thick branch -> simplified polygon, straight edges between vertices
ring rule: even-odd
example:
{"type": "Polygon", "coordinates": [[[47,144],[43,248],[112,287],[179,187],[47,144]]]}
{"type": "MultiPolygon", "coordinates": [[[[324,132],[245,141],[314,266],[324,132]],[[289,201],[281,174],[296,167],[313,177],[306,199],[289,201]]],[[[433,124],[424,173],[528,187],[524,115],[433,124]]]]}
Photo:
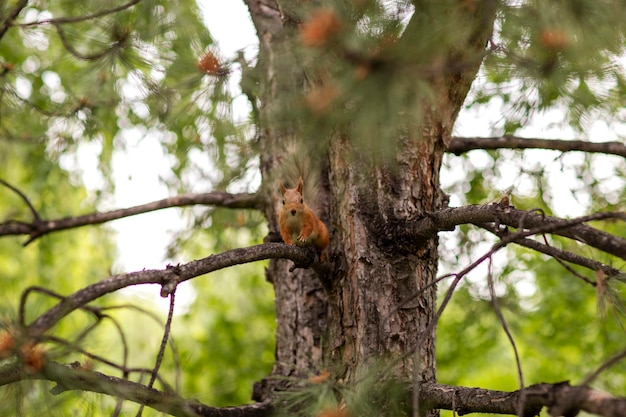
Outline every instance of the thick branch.
{"type": "Polygon", "coordinates": [[[56,395],[73,390],[87,391],[104,394],[141,404],[176,417],[265,417],[270,415],[271,405],[267,403],[220,408],[210,407],[194,400],[185,399],[173,393],[159,391],[131,381],[110,376],[97,372],[85,370],[75,366],[68,366],[49,361],[39,373],[26,372],[19,364],[6,365],[0,369],[0,386],[23,380],[34,379],[43,379],[56,382],[56,386],[52,388],[51,392],[56,395]]]}
{"type": "Polygon", "coordinates": [[[29,326],[29,333],[34,336],[40,335],[49,329],[61,319],[73,311],[104,295],[132,285],[145,284],[158,284],[162,286],[161,296],[167,296],[172,292],[178,283],[221,269],[232,266],[272,258],[284,258],[292,260],[297,265],[307,266],[312,265],[320,275],[324,269],[318,264],[313,264],[315,256],[314,250],[309,250],[292,245],[286,245],[282,243],[268,243],[249,247],[236,249],[181,265],[170,266],[162,270],[147,270],[112,276],[88,286],[70,295],[55,306],[40,316],[29,326]]]}
{"type": "MultiPolygon", "coordinates": [[[[565,381],[564,383],[550,384],[545,383],[533,385],[524,389],[524,416],[537,416],[540,410],[545,406],[551,416],[576,416],[580,410],[606,417],[618,417],[626,415],[626,399],[615,397],[586,386],[571,386],[565,381]]],[[[420,399],[431,408],[454,410],[461,415],[475,412],[516,415],[521,391],[508,392],[496,391],[477,388],[456,387],[437,384],[421,384],[420,399]]]]}
{"type": "Polygon", "coordinates": [[[413,239],[424,240],[431,238],[440,231],[450,231],[460,224],[477,224],[492,223],[527,230],[510,236],[510,241],[514,242],[516,238],[523,238],[534,234],[547,233],[552,233],[573,239],[620,258],[626,260],[626,239],[593,228],[582,223],[595,220],[610,219],[617,219],[626,220],[626,212],[615,212],[599,213],[574,219],[566,220],[526,211],[522,211],[510,206],[502,206],[498,204],[490,204],[488,205],[473,205],[456,208],[449,208],[432,213],[427,216],[407,225],[406,231],[413,239]]]}
{"type": "MultiPolygon", "coordinates": [[[[71,390],[89,391],[104,394],[145,405],[162,412],[181,417],[199,416],[214,417],[263,417],[271,415],[273,406],[268,403],[219,408],[207,406],[197,401],[185,399],[173,393],[159,391],[134,382],[83,369],[77,366],[68,366],[49,361],[39,373],[28,372],[18,363],[6,365],[0,368],[0,386],[11,384],[22,380],[41,379],[57,382],[56,386],[51,389],[51,393],[58,395],[71,390]]],[[[606,417],[616,417],[626,415],[626,399],[612,396],[598,391],[587,386],[571,386],[566,382],[554,384],[537,384],[524,389],[524,415],[531,416],[537,415],[546,406],[551,416],[576,415],[580,410],[606,417]]],[[[453,410],[461,415],[475,412],[516,415],[521,391],[507,392],[430,383],[420,384],[420,404],[426,409],[442,409],[453,410]]]]}
{"type": "Polygon", "coordinates": [[[556,140],[533,138],[526,138],[511,136],[503,136],[501,137],[453,137],[448,147],[447,151],[456,155],[459,155],[475,149],[545,149],[556,150],[564,152],[575,151],[579,151],[591,153],[601,153],[618,155],[626,158],[626,145],[619,142],[603,142],[597,143],[579,140],[556,140]]]}
{"type": "Polygon", "coordinates": [[[213,192],[198,194],[187,194],[168,198],[128,208],[59,219],[49,220],[36,219],[31,223],[16,221],[8,221],[0,224],[0,236],[28,234],[30,237],[26,244],[39,237],[51,232],[80,227],[87,225],[95,225],[126,217],[172,207],[183,207],[193,205],[210,205],[228,208],[259,209],[261,205],[261,200],[259,194],[251,194],[247,193],[233,194],[222,192],[213,192]]]}

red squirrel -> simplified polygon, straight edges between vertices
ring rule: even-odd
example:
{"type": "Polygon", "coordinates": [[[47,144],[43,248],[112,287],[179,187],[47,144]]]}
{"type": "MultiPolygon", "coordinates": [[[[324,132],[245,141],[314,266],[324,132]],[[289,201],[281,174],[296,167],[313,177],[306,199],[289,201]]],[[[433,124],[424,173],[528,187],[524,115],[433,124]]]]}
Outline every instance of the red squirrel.
{"type": "Polygon", "coordinates": [[[313,212],[306,204],[303,199],[303,180],[300,176],[297,187],[292,189],[288,189],[284,187],[283,183],[279,181],[279,185],[282,196],[282,206],[278,218],[281,236],[286,244],[295,244],[299,246],[306,247],[314,246],[318,251],[320,258],[320,262],[324,262],[325,257],[323,253],[329,245],[329,236],[328,231],[325,225],[313,212]]]}

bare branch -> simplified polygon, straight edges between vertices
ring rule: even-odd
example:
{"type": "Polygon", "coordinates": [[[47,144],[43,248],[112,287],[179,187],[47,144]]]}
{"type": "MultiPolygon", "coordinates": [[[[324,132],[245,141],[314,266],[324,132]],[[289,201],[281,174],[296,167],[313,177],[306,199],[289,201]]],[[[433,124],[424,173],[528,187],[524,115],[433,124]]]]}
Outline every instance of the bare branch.
{"type": "MultiPolygon", "coordinates": [[[[626,399],[615,397],[586,386],[571,386],[566,382],[554,384],[538,384],[527,387],[523,391],[525,399],[523,407],[525,417],[538,415],[540,410],[545,406],[551,416],[576,416],[579,411],[583,411],[605,417],[618,417],[626,415],[626,399]]],[[[438,384],[422,384],[420,395],[429,408],[454,410],[461,415],[475,412],[501,414],[517,414],[517,408],[522,391],[504,392],[475,388],[457,387],[438,384]]]]}
{"type": "Polygon", "coordinates": [[[492,305],[499,322],[509,341],[513,350],[520,388],[520,395],[516,411],[516,415],[520,416],[524,416],[525,414],[523,409],[526,397],[526,393],[524,389],[524,378],[519,351],[517,344],[500,308],[496,294],[493,278],[493,260],[490,256],[489,260],[488,273],[488,284],[492,305]]]}
{"type": "MultiPolygon", "coordinates": [[[[574,253],[550,246],[528,238],[519,238],[521,239],[516,239],[514,243],[537,251],[561,260],[585,267],[593,271],[602,270],[607,277],[613,277],[622,274],[622,271],[592,259],[587,258],[574,253]]],[[[499,237],[506,235],[491,224],[484,224],[479,226],[499,237]]],[[[595,286],[595,282],[585,279],[585,282],[595,286]]]]}
{"type": "Polygon", "coordinates": [[[610,358],[593,372],[586,376],[581,385],[586,385],[590,383],[594,380],[603,372],[617,363],[623,360],[626,356],[626,349],[610,358]]]}
{"type": "MultiPolygon", "coordinates": [[[[560,233],[564,227],[570,227],[583,228],[585,235],[589,232],[587,228],[611,238],[619,239],[624,242],[611,242],[624,250],[625,240],[581,224],[582,222],[600,218],[626,218],[626,213],[601,213],[570,220],[552,218],[518,210],[512,207],[502,207],[499,203],[481,206],[472,206],[444,209],[419,220],[406,228],[409,233],[414,233],[413,237],[417,239],[426,239],[433,236],[440,230],[452,230],[456,224],[472,223],[488,230],[497,229],[497,226],[484,225],[489,222],[499,225],[506,224],[517,227],[530,223],[537,223],[538,227],[528,231],[522,231],[515,233],[497,233],[501,240],[493,245],[492,248],[458,273],[449,274],[437,279],[433,284],[450,277],[454,278],[440,303],[434,318],[420,338],[429,333],[438,321],[451,298],[456,287],[465,275],[510,243],[526,244],[530,247],[539,248],[541,244],[526,238],[528,236],[549,231],[560,233]],[[505,213],[512,216],[508,218],[509,223],[502,222],[505,213]],[[532,217],[538,216],[539,220],[532,217]],[[480,217],[480,222],[475,221],[480,217]]],[[[426,288],[411,294],[401,301],[396,308],[400,308],[420,295],[426,288]]],[[[554,255],[561,255],[566,259],[567,251],[562,253],[553,252],[554,255]]],[[[587,262],[585,266],[594,265],[587,262]]],[[[546,249],[541,251],[547,253],[546,249]]],[[[617,274],[622,274],[616,270],[617,274]]],[[[577,259],[573,257],[569,259],[577,259]]]]}
{"type": "Polygon", "coordinates": [[[28,0],[19,0],[15,5],[6,18],[0,26],[0,40],[4,36],[7,31],[19,14],[28,4],[28,0]]]}
{"type": "Polygon", "coordinates": [[[503,241],[509,243],[533,235],[543,233],[552,233],[578,241],[620,258],[626,260],[626,239],[593,228],[582,223],[597,220],[615,219],[626,220],[626,212],[609,212],[599,213],[567,220],[516,209],[510,206],[505,207],[495,203],[486,205],[473,205],[456,208],[448,208],[432,213],[407,225],[403,225],[404,233],[408,233],[413,239],[424,240],[431,238],[440,231],[450,231],[460,224],[478,224],[493,223],[528,230],[504,236],[503,241]]]}
{"type": "Polygon", "coordinates": [[[88,303],[104,295],[126,287],[141,284],[157,284],[162,286],[161,296],[169,295],[168,291],[173,290],[171,283],[179,283],[227,267],[272,258],[282,258],[291,259],[295,264],[304,266],[311,265],[317,272],[323,269],[319,264],[313,264],[315,257],[315,251],[281,243],[267,243],[249,247],[236,249],[181,265],[169,266],[162,270],[147,270],[112,276],[90,285],[70,295],[36,319],[27,329],[31,336],[38,336],[44,333],[61,319],[76,309],[82,308],[88,303]]]}
{"type": "Polygon", "coordinates": [[[119,34],[118,38],[104,49],[90,54],[83,54],[71,45],[66,35],[62,25],[55,22],[54,26],[64,47],[70,54],[79,59],[87,61],[93,61],[101,58],[111,53],[122,46],[128,38],[129,32],[119,34]]]}
{"type": "Polygon", "coordinates": [[[556,150],[564,152],[577,151],[592,153],[600,153],[618,155],[626,158],[626,145],[619,142],[603,142],[597,143],[579,140],[556,140],[533,138],[524,138],[507,135],[500,137],[453,137],[447,150],[450,153],[458,155],[477,149],[545,149],[556,150]]]}
{"type": "MultiPolygon", "coordinates": [[[[497,225],[505,224],[522,229],[520,232],[504,234],[499,242],[495,243],[489,251],[477,259],[458,273],[448,275],[441,278],[454,277],[439,306],[432,321],[428,325],[426,331],[419,336],[418,345],[422,343],[422,338],[431,331],[438,321],[447,305],[451,299],[456,287],[465,275],[510,243],[519,241],[531,235],[547,232],[552,232],[566,236],[564,229],[569,227],[568,236],[573,228],[575,233],[580,233],[589,236],[596,232],[606,240],[612,240],[605,251],[609,253],[626,251],[626,240],[617,237],[582,224],[583,222],[605,218],[613,218],[626,219],[626,213],[599,213],[570,220],[566,220],[541,216],[529,211],[521,211],[509,206],[504,207],[499,204],[492,204],[481,206],[470,206],[445,209],[418,220],[414,225],[406,227],[409,233],[414,233],[414,239],[426,239],[433,236],[440,230],[452,230],[456,224],[471,223],[486,223],[491,222],[497,225]],[[535,225],[534,229],[524,231],[524,225],[531,223],[535,225]],[[481,222],[474,221],[481,216],[481,222]],[[508,222],[501,222],[505,218],[508,222]]],[[[403,305],[421,294],[423,289],[406,297],[399,305],[403,305]]],[[[589,239],[597,242],[603,239],[589,239]]]]}
{"type": "MultiPolygon", "coordinates": [[[[158,375],[158,371],[161,365],[165,352],[165,351],[170,335],[175,303],[175,299],[176,287],[170,294],[170,304],[166,323],[164,327],[164,332],[154,368],[152,370],[149,383],[148,384],[149,389],[154,388],[153,387],[158,375]]],[[[144,405],[142,404],[139,409],[136,417],[141,417],[143,411],[144,405]]]]}
{"type": "Polygon", "coordinates": [[[95,225],[126,217],[172,207],[182,207],[194,205],[210,205],[228,208],[257,209],[261,207],[260,195],[246,193],[234,194],[223,192],[213,192],[197,194],[186,194],[168,198],[128,208],[59,219],[49,220],[43,220],[39,219],[31,223],[11,220],[0,224],[0,236],[29,234],[29,238],[23,245],[27,245],[35,239],[47,233],[90,225],[95,225]]]}
{"type": "Polygon", "coordinates": [[[68,366],[49,361],[39,373],[28,373],[18,364],[6,365],[0,369],[0,385],[5,385],[22,380],[35,379],[44,379],[56,382],[58,385],[51,389],[52,394],[60,394],[66,391],[79,390],[105,394],[124,399],[148,406],[156,410],[178,417],[266,417],[270,415],[271,405],[267,403],[219,408],[207,406],[195,400],[187,400],[172,393],[155,390],[134,382],[110,376],[97,372],[81,369],[76,365],[68,366]]]}
{"type": "MultiPolygon", "coordinates": [[[[530,386],[522,390],[508,392],[431,383],[420,383],[420,402],[422,410],[439,409],[453,410],[461,415],[476,412],[515,415],[522,393],[525,399],[523,405],[524,415],[536,415],[546,406],[551,416],[576,415],[580,410],[606,417],[617,417],[626,415],[626,399],[612,396],[598,391],[586,386],[571,386],[565,382],[554,384],[539,384],[530,386]]],[[[273,406],[267,402],[241,406],[220,408],[207,406],[197,401],[185,399],[173,393],[151,389],[134,382],[83,369],[76,364],[69,366],[48,361],[40,373],[27,372],[18,362],[0,367],[0,386],[11,384],[23,380],[44,379],[58,383],[50,392],[57,394],[72,390],[79,390],[100,393],[146,405],[156,410],[178,417],[204,416],[209,417],[267,417],[273,412],[273,406]]],[[[412,384],[408,384],[409,392],[412,384]]]]}
{"type": "Polygon", "coordinates": [[[129,8],[139,3],[142,0],[133,0],[116,7],[102,10],[92,14],[82,16],[53,18],[19,24],[14,26],[26,27],[47,24],[55,24],[55,25],[81,22],[95,19],[119,12],[129,8]]]}
{"type": "Polygon", "coordinates": [[[13,186],[7,182],[1,179],[0,178],[0,183],[14,192],[21,198],[28,207],[35,221],[40,221],[40,217],[38,213],[30,201],[26,196],[24,193],[23,193],[17,188],[13,186]]]}

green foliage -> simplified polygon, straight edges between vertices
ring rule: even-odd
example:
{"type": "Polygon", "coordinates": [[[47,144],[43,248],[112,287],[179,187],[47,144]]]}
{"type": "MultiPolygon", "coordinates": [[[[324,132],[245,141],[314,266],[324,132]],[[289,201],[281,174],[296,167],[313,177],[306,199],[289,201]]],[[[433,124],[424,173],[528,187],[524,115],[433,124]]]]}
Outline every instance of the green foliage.
{"type": "MultiPolygon", "coordinates": [[[[171,183],[180,185],[185,171],[197,168],[197,162],[189,157],[195,151],[215,153],[217,166],[221,170],[231,167],[240,173],[248,165],[249,158],[233,159],[233,155],[253,155],[239,152],[246,134],[245,129],[233,124],[226,129],[231,98],[224,88],[224,77],[204,73],[197,63],[214,42],[200,20],[196,3],[191,0],[174,1],[145,0],[112,14],[101,2],[90,0],[77,5],[70,2],[35,3],[20,14],[16,23],[24,27],[10,29],[0,43],[0,89],[5,99],[1,101],[0,141],[18,140],[49,147],[55,155],[75,152],[82,141],[96,141],[100,146],[100,171],[110,180],[110,164],[114,149],[121,149],[126,145],[121,130],[137,127],[163,138],[162,143],[167,153],[177,158],[172,170],[178,180],[171,183]],[[56,24],[29,24],[34,21],[50,19],[56,24]]],[[[236,173],[228,174],[224,184],[236,177],[236,173]]],[[[226,60],[220,64],[228,67],[226,60]]]]}
{"type": "MultiPolygon", "coordinates": [[[[503,253],[494,257],[494,276],[500,306],[520,353],[525,384],[569,380],[575,385],[616,353],[623,350],[624,326],[624,285],[621,279],[614,278],[606,282],[606,287],[595,288],[581,280],[553,259],[530,250],[511,245],[503,253]]],[[[565,155],[554,152],[539,159],[538,153],[502,150],[496,152],[474,151],[460,157],[447,156],[447,168],[453,180],[460,166],[464,177],[452,182],[448,190],[456,204],[481,204],[498,201],[508,192],[512,192],[511,201],[519,209],[542,209],[546,214],[563,216],[562,212],[584,214],[596,211],[624,210],[622,161],[618,158],[596,155],[565,155]]],[[[501,390],[512,390],[520,388],[512,348],[495,314],[489,295],[486,270],[481,269],[464,279],[438,324],[437,345],[438,380],[442,383],[484,387],[501,390]]],[[[488,236],[472,227],[459,227],[455,235],[442,243],[442,271],[456,272],[489,249],[488,236]]],[[[550,245],[623,269],[623,261],[567,239],[551,236],[547,238],[550,245]]],[[[626,389],[623,377],[624,366],[621,362],[603,373],[592,385],[619,394],[626,389]]],[[[593,226],[619,236],[625,236],[624,222],[594,222],[593,226]]],[[[598,280],[595,272],[573,266],[575,272],[594,282],[598,280]]],[[[441,285],[440,294],[447,290],[446,285],[441,285]]],[[[450,412],[442,412],[442,416],[452,416],[450,412]]]]}
{"type": "MultiPolygon", "coordinates": [[[[569,380],[576,385],[613,355],[623,350],[624,326],[624,283],[617,277],[606,282],[608,289],[600,290],[579,279],[554,260],[523,248],[510,248],[502,266],[495,271],[498,302],[520,353],[525,385],[543,382],[551,383],[569,380]]],[[[482,387],[501,390],[514,390],[520,388],[512,348],[495,314],[489,295],[486,278],[479,275],[468,280],[455,292],[452,303],[446,309],[438,325],[437,342],[438,381],[445,384],[482,387]]],[[[626,389],[626,380],[622,377],[625,365],[619,364],[602,373],[592,385],[618,394],[626,389]]],[[[575,272],[595,281],[596,277],[583,268],[574,267],[575,272]]],[[[564,247],[566,239],[551,239],[554,247],[564,247]]],[[[584,256],[595,258],[589,251],[585,251],[584,256]]]]}
{"type": "MultiPolygon", "coordinates": [[[[106,237],[106,231],[98,228],[85,228],[70,232],[62,232],[38,238],[35,242],[24,248],[20,245],[25,238],[0,239],[0,248],[3,280],[2,307],[17,312],[17,294],[30,285],[40,285],[61,293],[73,292],[107,273],[113,260],[114,250],[111,242],[106,237]],[[68,257],[59,257],[59,253],[74,254],[68,257]]],[[[85,210],[93,209],[93,198],[88,195],[83,187],[75,185],[68,173],[60,169],[57,164],[49,159],[43,149],[25,144],[15,143],[4,146],[0,158],[0,178],[7,179],[26,196],[41,218],[57,217],[63,214],[76,213],[78,208],[85,210]]],[[[0,219],[18,219],[25,222],[33,222],[33,216],[25,202],[14,192],[3,186],[0,189],[0,219]]],[[[49,299],[48,302],[35,302],[32,306],[35,311],[54,301],[49,299]]]]}
{"type": "MultiPolygon", "coordinates": [[[[29,286],[39,286],[61,295],[69,294],[108,275],[115,255],[114,247],[105,229],[92,227],[40,237],[26,247],[20,245],[25,238],[5,238],[0,240],[0,273],[2,281],[2,291],[0,295],[0,330],[15,326],[20,305],[20,297],[29,286]]],[[[45,150],[27,143],[10,142],[4,144],[0,153],[0,178],[7,179],[25,195],[41,217],[56,217],[62,214],[77,213],[78,209],[89,211],[94,209],[93,199],[82,186],[76,185],[70,175],[61,169],[45,150]]],[[[54,396],[49,395],[50,383],[28,381],[3,387],[0,393],[0,415],[39,415],[43,406],[51,406],[50,416],[65,416],[65,406],[76,407],[68,396],[54,396]]],[[[25,202],[14,192],[3,185],[0,189],[0,220],[15,219],[27,222],[34,221],[33,216],[25,202]]],[[[55,336],[73,341],[81,331],[94,322],[93,316],[78,312],[59,323],[55,328],[55,336]]],[[[28,324],[40,314],[57,303],[57,299],[38,292],[31,292],[25,302],[25,319],[28,324]]],[[[51,359],[66,358],[68,353],[61,344],[45,342],[44,347],[51,359]]],[[[84,360],[83,355],[69,359],[84,360]]],[[[12,359],[0,361],[2,366],[12,359]]]]}
{"type": "Polygon", "coordinates": [[[297,382],[293,381],[290,389],[279,394],[275,401],[276,416],[316,417],[383,416],[405,417],[410,415],[409,403],[410,399],[406,381],[402,381],[388,377],[388,364],[384,361],[379,361],[366,368],[357,371],[357,376],[349,383],[344,383],[334,380],[331,372],[324,371],[317,375],[312,376],[307,380],[297,382]]]}
{"type": "Polygon", "coordinates": [[[198,279],[192,284],[198,295],[187,312],[174,322],[174,336],[178,343],[181,367],[184,372],[182,391],[185,396],[196,398],[207,404],[218,406],[250,403],[253,383],[260,380],[271,372],[274,356],[275,319],[272,286],[264,280],[263,264],[241,266],[213,274],[209,277],[198,279]]]}
{"type": "Polygon", "coordinates": [[[484,67],[488,88],[481,87],[474,103],[483,103],[492,99],[503,100],[505,107],[506,128],[503,133],[510,134],[529,123],[533,116],[546,109],[553,107],[567,108],[564,122],[578,130],[588,129],[591,123],[598,114],[611,118],[617,116],[618,108],[611,103],[611,97],[624,95],[624,68],[618,62],[624,51],[624,35],[626,31],[623,0],[601,2],[577,1],[572,2],[564,1],[544,2],[540,1],[518,2],[503,5],[497,23],[498,32],[492,41],[492,53],[487,55],[484,67]]]}

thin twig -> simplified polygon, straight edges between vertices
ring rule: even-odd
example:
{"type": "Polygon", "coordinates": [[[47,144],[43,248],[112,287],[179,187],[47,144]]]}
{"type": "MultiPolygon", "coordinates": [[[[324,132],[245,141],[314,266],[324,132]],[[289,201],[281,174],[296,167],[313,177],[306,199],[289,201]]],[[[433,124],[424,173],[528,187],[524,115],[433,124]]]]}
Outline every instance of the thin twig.
{"type": "Polygon", "coordinates": [[[522,367],[517,345],[503,315],[498,303],[497,296],[495,292],[495,287],[493,279],[493,260],[490,256],[488,264],[488,286],[493,307],[496,315],[513,349],[520,387],[520,395],[517,410],[517,415],[520,417],[524,417],[525,387],[522,367]]]}
{"type": "Polygon", "coordinates": [[[87,61],[94,61],[103,57],[107,55],[112,51],[118,48],[125,40],[125,38],[120,39],[115,41],[108,47],[100,51],[89,54],[84,54],[74,48],[68,40],[64,30],[61,24],[55,22],[54,26],[64,47],[70,54],[79,59],[87,61]]]}
{"type": "MultiPolygon", "coordinates": [[[[22,103],[23,104],[28,107],[42,115],[48,117],[53,117],[57,116],[68,117],[66,114],[59,112],[49,111],[34,102],[22,97],[16,92],[14,88],[6,86],[0,87],[0,92],[8,94],[12,96],[11,98],[22,103]]],[[[5,133],[5,136],[9,136],[15,138],[15,135],[5,133]]]]}
{"type": "MultiPolygon", "coordinates": [[[[454,279],[447,290],[442,301],[433,318],[428,324],[424,332],[417,336],[416,346],[422,346],[425,342],[427,336],[431,333],[441,317],[446,307],[450,301],[455,290],[461,279],[487,259],[491,257],[495,252],[505,246],[502,242],[498,242],[485,254],[458,273],[448,274],[437,279],[438,282],[446,278],[454,277],[454,279]]],[[[391,369],[395,364],[404,360],[415,353],[410,351],[389,362],[391,363],[385,369],[391,369]]],[[[414,297],[418,296],[422,291],[413,294],[402,301],[401,304],[406,304],[414,297]]],[[[385,319],[389,319],[389,315],[385,318],[385,319]]]]}
{"type": "Polygon", "coordinates": [[[10,26],[12,26],[14,21],[20,13],[28,4],[28,0],[19,0],[15,5],[6,18],[0,27],[0,40],[5,35],[10,26]]]}
{"type": "MultiPolygon", "coordinates": [[[[34,292],[44,294],[51,297],[64,301],[68,298],[44,287],[36,286],[32,286],[25,289],[21,294],[18,312],[18,323],[23,327],[27,327],[25,320],[25,308],[28,297],[30,293],[34,292]]],[[[100,316],[100,312],[97,307],[87,306],[78,306],[80,309],[91,313],[98,317],[100,316]]]]}
{"type": "Polygon", "coordinates": [[[588,385],[592,382],[604,371],[611,367],[625,358],[626,358],[626,350],[618,353],[610,358],[599,367],[593,372],[586,376],[583,380],[580,385],[584,386],[588,385]]]}
{"type": "Polygon", "coordinates": [[[39,222],[41,220],[39,214],[25,194],[23,193],[17,188],[13,186],[4,180],[0,179],[0,183],[14,192],[25,202],[29,209],[32,215],[35,222],[39,222]]]}
{"type": "MultiPolygon", "coordinates": [[[[596,282],[581,274],[576,271],[563,260],[560,257],[556,256],[553,258],[564,268],[569,272],[576,277],[589,284],[595,287],[596,286],[596,282]]],[[[546,235],[542,233],[542,236],[546,247],[551,247],[548,240],[546,235]]]]}
{"type": "MultiPolygon", "coordinates": [[[[174,311],[175,301],[175,294],[176,290],[174,289],[170,294],[170,302],[168,314],[161,343],[155,364],[154,368],[153,368],[149,382],[147,386],[149,389],[153,387],[155,381],[158,374],[158,371],[161,365],[170,334],[173,315],[174,311]]],[[[137,417],[141,417],[144,407],[143,403],[139,408],[137,413],[137,417]]]]}
{"type": "Polygon", "coordinates": [[[129,8],[139,3],[142,0],[131,0],[129,2],[113,8],[101,10],[102,11],[87,15],[74,17],[64,17],[40,20],[31,22],[16,24],[13,26],[26,27],[47,24],[53,24],[57,25],[60,24],[77,23],[95,19],[119,12],[129,8]]]}
{"type": "Polygon", "coordinates": [[[73,351],[81,354],[93,360],[104,364],[118,370],[123,371],[126,369],[123,365],[120,365],[102,356],[94,354],[71,342],[59,337],[50,335],[45,335],[40,337],[42,341],[47,341],[52,342],[71,349],[73,351]]]}
{"type": "MultiPolygon", "coordinates": [[[[594,271],[602,270],[608,277],[613,277],[622,274],[623,272],[610,266],[589,258],[584,257],[574,253],[543,244],[535,240],[526,238],[517,239],[514,243],[559,259],[578,265],[582,266],[594,271]]],[[[481,228],[488,231],[501,238],[508,233],[508,230],[504,232],[489,224],[476,224],[481,228]]],[[[594,286],[597,284],[592,281],[585,281],[589,284],[594,286]]]]}
{"type": "MultiPolygon", "coordinates": [[[[160,326],[165,326],[165,324],[157,314],[151,311],[134,304],[120,304],[117,305],[101,307],[101,311],[117,309],[128,309],[135,310],[151,318],[160,326]]],[[[168,341],[174,362],[177,379],[176,380],[176,387],[175,392],[180,392],[180,379],[181,365],[178,350],[174,339],[170,338],[168,341]]],[[[125,359],[123,364],[127,364],[127,359],[125,359]]],[[[106,314],[104,318],[108,317],[106,314]]],[[[125,358],[127,358],[127,353],[125,358]]]]}

